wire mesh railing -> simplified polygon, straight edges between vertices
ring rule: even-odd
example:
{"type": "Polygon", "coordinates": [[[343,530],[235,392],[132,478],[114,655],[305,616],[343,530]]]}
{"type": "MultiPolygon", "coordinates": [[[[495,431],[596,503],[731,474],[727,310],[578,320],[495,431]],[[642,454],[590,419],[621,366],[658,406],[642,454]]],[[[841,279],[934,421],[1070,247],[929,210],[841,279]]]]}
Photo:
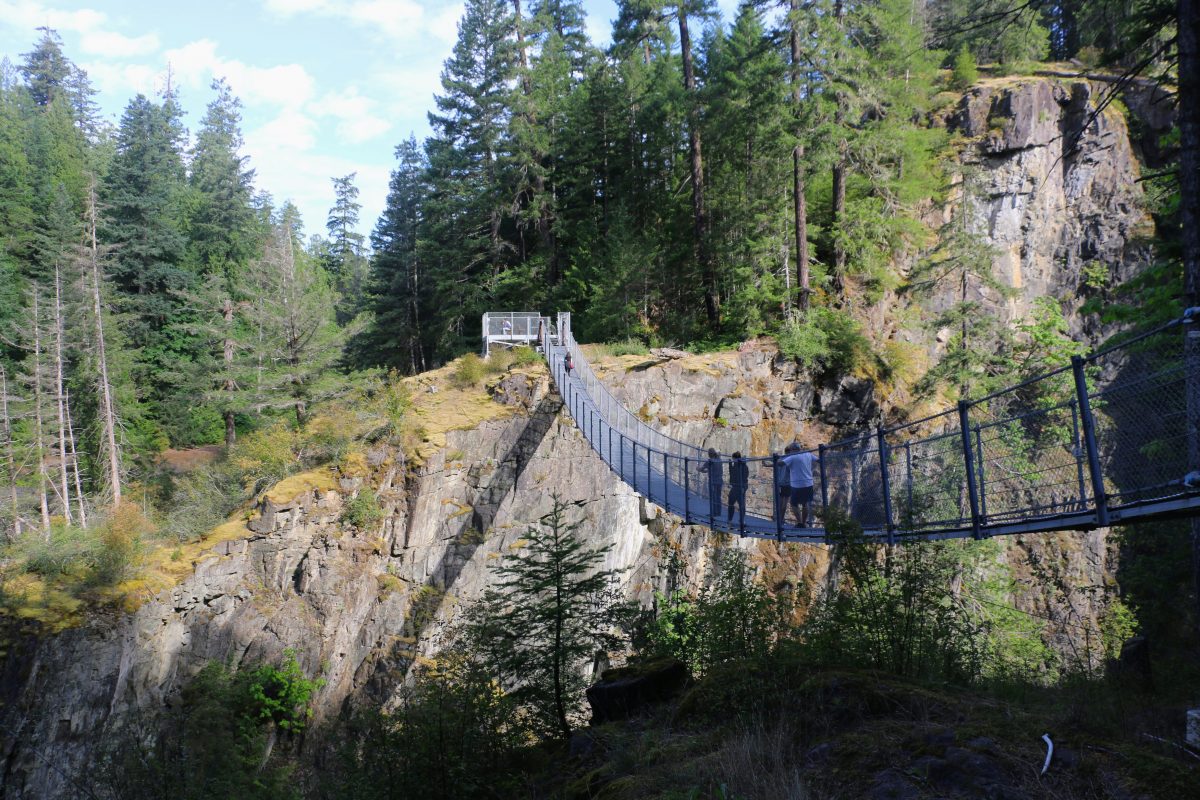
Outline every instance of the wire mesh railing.
{"type": "Polygon", "coordinates": [[[825,521],[833,508],[856,519],[868,535],[887,538],[982,536],[1043,530],[1084,529],[1153,517],[1194,513],[1200,508],[1200,452],[1195,421],[1200,415],[1200,341],[1186,349],[1184,333],[1200,338],[1200,309],[1193,309],[1178,320],[1061,367],[930,417],[862,433],[809,451],[797,460],[780,454],[734,459],[674,438],[658,430],[618,400],[595,373],[571,333],[569,313],[541,320],[542,344],[568,411],[597,454],[635,491],[686,521],[742,535],[798,539],[823,538],[825,521]]]}

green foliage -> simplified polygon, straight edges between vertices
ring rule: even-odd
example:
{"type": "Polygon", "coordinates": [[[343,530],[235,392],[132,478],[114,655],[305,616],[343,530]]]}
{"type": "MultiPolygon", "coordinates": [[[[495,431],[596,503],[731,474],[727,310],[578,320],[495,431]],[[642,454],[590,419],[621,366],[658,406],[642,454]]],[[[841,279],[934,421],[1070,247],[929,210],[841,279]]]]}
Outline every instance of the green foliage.
{"type": "Polygon", "coordinates": [[[821,663],[879,669],[892,674],[925,679],[969,683],[983,674],[986,651],[986,626],[973,614],[965,597],[946,591],[961,576],[962,565],[951,547],[940,543],[910,542],[888,551],[865,540],[855,522],[834,517],[825,523],[839,551],[839,580],[833,591],[819,601],[804,628],[805,648],[821,663]]]}
{"type": "Polygon", "coordinates": [[[469,353],[459,359],[452,374],[451,379],[454,384],[460,388],[465,388],[477,385],[483,378],[486,368],[485,362],[477,354],[469,353]]]}
{"type": "Polygon", "coordinates": [[[776,336],[782,354],[797,361],[806,368],[819,372],[828,371],[837,374],[848,374],[866,365],[872,357],[869,342],[862,332],[860,324],[845,312],[818,306],[810,310],[809,315],[804,319],[786,321],[776,336]]]}
{"type": "Polygon", "coordinates": [[[246,691],[249,701],[249,714],[260,723],[270,723],[287,733],[297,734],[303,730],[312,714],[310,703],[313,693],[324,684],[323,679],[308,679],[299,665],[294,650],[284,650],[282,666],[262,665],[251,671],[246,679],[246,691]]]}
{"type": "Polygon", "coordinates": [[[603,347],[610,356],[618,357],[628,355],[649,355],[649,347],[643,342],[637,339],[629,338],[624,340],[607,344],[603,347]]]}
{"type": "Polygon", "coordinates": [[[393,712],[369,712],[358,716],[347,727],[332,770],[321,776],[326,795],[351,800],[388,800],[405,797],[419,797],[431,800],[477,800],[518,796],[521,792],[520,776],[515,772],[517,750],[529,740],[524,719],[513,697],[499,691],[490,673],[462,651],[453,650],[440,655],[436,666],[417,668],[414,682],[403,687],[401,701],[393,712]]]}
{"type": "Polygon", "coordinates": [[[684,662],[695,676],[704,675],[718,665],[732,661],[751,662],[765,658],[779,641],[790,632],[790,624],[796,598],[786,595],[772,596],[757,582],[742,550],[730,550],[723,553],[715,580],[691,598],[681,589],[669,595],[656,594],[654,615],[639,633],[641,654],[646,657],[669,656],[684,662]]]}
{"type": "Polygon", "coordinates": [[[300,795],[285,754],[295,735],[302,731],[310,714],[309,702],[322,681],[306,678],[292,651],[286,651],[282,666],[248,666],[236,672],[218,661],[207,664],[183,689],[178,701],[169,707],[165,725],[156,720],[135,720],[122,734],[104,744],[97,776],[99,785],[113,796],[131,800],[156,800],[165,796],[203,800],[223,800],[234,797],[250,800],[297,800],[300,795]]]}
{"type": "Polygon", "coordinates": [[[614,571],[598,569],[606,551],[586,548],[575,534],[581,523],[567,521],[568,506],[556,497],[541,525],[528,529],[520,550],[505,555],[495,570],[495,578],[479,603],[469,610],[464,644],[492,673],[500,686],[511,689],[513,700],[529,714],[531,726],[542,736],[569,739],[572,727],[580,719],[584,685],[583,666],[599,651],[612,652],[625,640],[618,627],[632,612],[621,600],[614,571]]]}
{"type": "Polygon", "coordinates": [[[1102,291],[1109,288],[1112,279],[1109,266],[1104,261],[1089,261],[1084,264],[1081,270],[1082,281],[1084,286],[1095,291],[1102,291]]]}
{"type": "Polygon", "coordinates": [[[384,514],[375,492],[368,487],[363,487],[355,497],[346,503],[340,516],[341,521],[363,531],[371,530],[382,521],[384,514]]]}
{"type": "Polygon", "coordinates": [[[976,83],[979,74],[975,60],[967,46],[964,43],[955,56],[952,67],[951,87],[960,90],[965,90],[976,83]]]}

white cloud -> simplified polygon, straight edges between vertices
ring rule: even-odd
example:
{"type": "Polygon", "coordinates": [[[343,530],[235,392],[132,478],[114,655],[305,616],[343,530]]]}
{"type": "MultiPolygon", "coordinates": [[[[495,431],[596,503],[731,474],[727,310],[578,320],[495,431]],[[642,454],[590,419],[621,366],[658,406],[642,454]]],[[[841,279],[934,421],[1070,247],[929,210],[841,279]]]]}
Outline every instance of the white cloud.
{"type": "Polygon", "coordinates": [[[316,146],[318,125],[312,117],[300,110],[287,109],[270,121],[246,134],[245,139],[247,152],[264,152],[281,149],[298,153],[304,153],[316,146]]]}
{"type": "Polygon", "coordinates": [[[360,95],[356,88],[352,87],[342,93],[329,93],[310,106],[311,112],[320,116],[332,117],[338,120],[337,134],[340,139],[350,144],[360,144],[375,138],[390,130],[392,126],[391,122],[374,113],[378,104],[374,99],[360,95]]]}
{"type": "Polygon", "coordinates": [[[235,94],[247,104],[267,104],[289,108],[301,107],[311,99],[315,91],[315,81],[301,64],[287,64],[268,67],[253,66],[236,59],[227,59],[217,54],[217,43],[207,39],[201,39],[167,52],[164,56],[181,84],[195,88],[204,87],[214,78],[226,77],[235,94]]]}
{"type": "Polygon", "coordinates": [[[429,22],[429,30],[432,35],[444,42],[452,44],[457,40],[458,30],[458,23],[464,13],[464,5],[460,3],[454,3],[437,12],[429,22]]]}
{"type": "Polygon", "coordinates": [[[118,96],[136,92],[152,97],[164,88],[167,71],[143,64],[119,64],[108,62],[91,62],[82,65],[94,85],[102,92],[108,92],[118,96]]]}
{"type": "Polygon", "coordinates": [[[16,28],[28,30],[43,26],[52,28],[62,33],[77,33],[80,38],[79,49],[90,55],[113,58],[132,57],[157,52],[160,46],[158,35],[152,32],[132,37],[108,29],[108,16],[103,12],[92,9],[63,10],[49,7],[36,0],[0,0],[0,23],[16,28]]]}
{"type": "Polygon", "coordinates": [[[90,54],[104,57],[115,58],[129,57],[152,54],[159,50],[160,44],[158,35],[151,33],[136,37],[130,37],[112,31],[94,30],[82,33],[80,42],[82,51],[90,54]]]}
{"type": "Polygon", "coordinates": [[[456,35],[455,26],[464,6],[457,0],[356,0],[262,0],[266,10],[282,17],[291,17],[306,13],[341,19],[391,40],[419,40],[423,36],[452,41],[456,35]]]}
{"type": "Polygon", "coordinates": [[[314,152],[295,145],[305,143],[276,138],[272,134],[285,126],[288,121],[278,118],[247,135],[245,151],[250,157],[250,165],[257,170],[256,184],[271,192],[277,203],[290,200],[301,210],[307,234],[323,233],[327,212],[334,202],[331,178],[356,173],[355,184],[359,187],[362,206],[359,230],[369,231],[382,211],[386,198],[391,165],[314,152]]]}

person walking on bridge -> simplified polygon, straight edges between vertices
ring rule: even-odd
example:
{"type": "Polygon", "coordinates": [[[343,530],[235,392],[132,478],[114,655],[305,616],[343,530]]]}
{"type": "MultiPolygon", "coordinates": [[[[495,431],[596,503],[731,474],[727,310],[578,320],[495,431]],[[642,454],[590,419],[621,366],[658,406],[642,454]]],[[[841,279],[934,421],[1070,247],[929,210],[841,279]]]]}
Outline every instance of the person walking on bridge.
{"type": "Polygon", "coordinates": [[[781,523],[785,520],[786,510],[790,502],[791,492],[789,470],[785,460],[800,449],[795,443],[789,443],[784,450],[784,456],[779,460],[775,478],[777,497],[775,508],[777,522],[781,523]]]}
{"type": "Polygon", "coordinates": [[[739,512],[739,529],[744,530],[745,518],[745,500],[749,479],[749,469],[743,454],[739,451],[732,454],[733,460],[729,466],[730,478],[730,486],[728,498],[728,521],[732,528],[735,506],[739,512]]]}
{"type": "Polygon", "coordinates": [[[700,471],[708,474],[708,487],[710,503],[710,522],[714,522],[721,517],[721,497],[723,489],[723,469],[719,453],[713,448],[709,448],[707,452],[708,457],[706,462],[700,467],[700,471]]]}
{"type": "Polygon", "coordinates": [[[798,526],[802,528],[807,527],[809,522],[809,512],[814,493],[813,465],[815,459],[811,452],[802,450],[799,444],[795,442],[791,446],[792,452],[782,459],[788,476],[790,504],[795,514],[798,526]]]}

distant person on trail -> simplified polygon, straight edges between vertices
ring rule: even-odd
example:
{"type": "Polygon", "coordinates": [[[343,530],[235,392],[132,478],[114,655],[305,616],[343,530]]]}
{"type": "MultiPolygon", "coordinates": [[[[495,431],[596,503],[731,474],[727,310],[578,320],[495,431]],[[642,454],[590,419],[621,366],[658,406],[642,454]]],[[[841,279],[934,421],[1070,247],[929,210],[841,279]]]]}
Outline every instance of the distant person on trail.
{"type": "Polygon", "coordinates": [[[512,323],[509,319],[502,320],[501,330],[503,337],[510,337],[512,333],[512,323]]]}
{"type": "Polygon", "coordinates": [[[729,467],[730,477],[730,486],[728,498],[728,514],[727,521],[732,524],[735,506],[739,509],[739,527],[744,529],[745,515],[745,500],[749,478],[749,469],[743,454],[739,451],[732,454],[733,460],[729,467]]]}
{"type": "Polygon", "coordinates": [[[814,493],[813,466],[815,459],[811,452],[802,451],[798,443],[793,443],[791,454],[784,457],[782,461],[786,468],[790,490],[790,504],[796,516],[798,527],[807,527],[809,522],[809,512],[814,493]]]}
{"type": "Polygon", "coordinates": [[[790,443],[785,447],[783,458],[779,459],[775,479],[778,497],[775,505],[776,521],[781,524],[784,520],[787,507],[790,501],[791,491],[789,472],[785,459],[800,449],[795,443],[790,443]]]}
{"type": "Polygon", "coordinates": [[[723,471],[719,453],[713,448],[709,448],[707,461],[700,467],[700,471],[708,474],[708,487],[710,502],[710,522],[719,519],[721,512],[721,496],[723,488],[723,471]]]}
{"type": "Polygon", "coordinates": [[[566,375],[569,377],[574,367],[573,360],[571,355],[568,351],[564,357],[564,364],[566,375]]]}

